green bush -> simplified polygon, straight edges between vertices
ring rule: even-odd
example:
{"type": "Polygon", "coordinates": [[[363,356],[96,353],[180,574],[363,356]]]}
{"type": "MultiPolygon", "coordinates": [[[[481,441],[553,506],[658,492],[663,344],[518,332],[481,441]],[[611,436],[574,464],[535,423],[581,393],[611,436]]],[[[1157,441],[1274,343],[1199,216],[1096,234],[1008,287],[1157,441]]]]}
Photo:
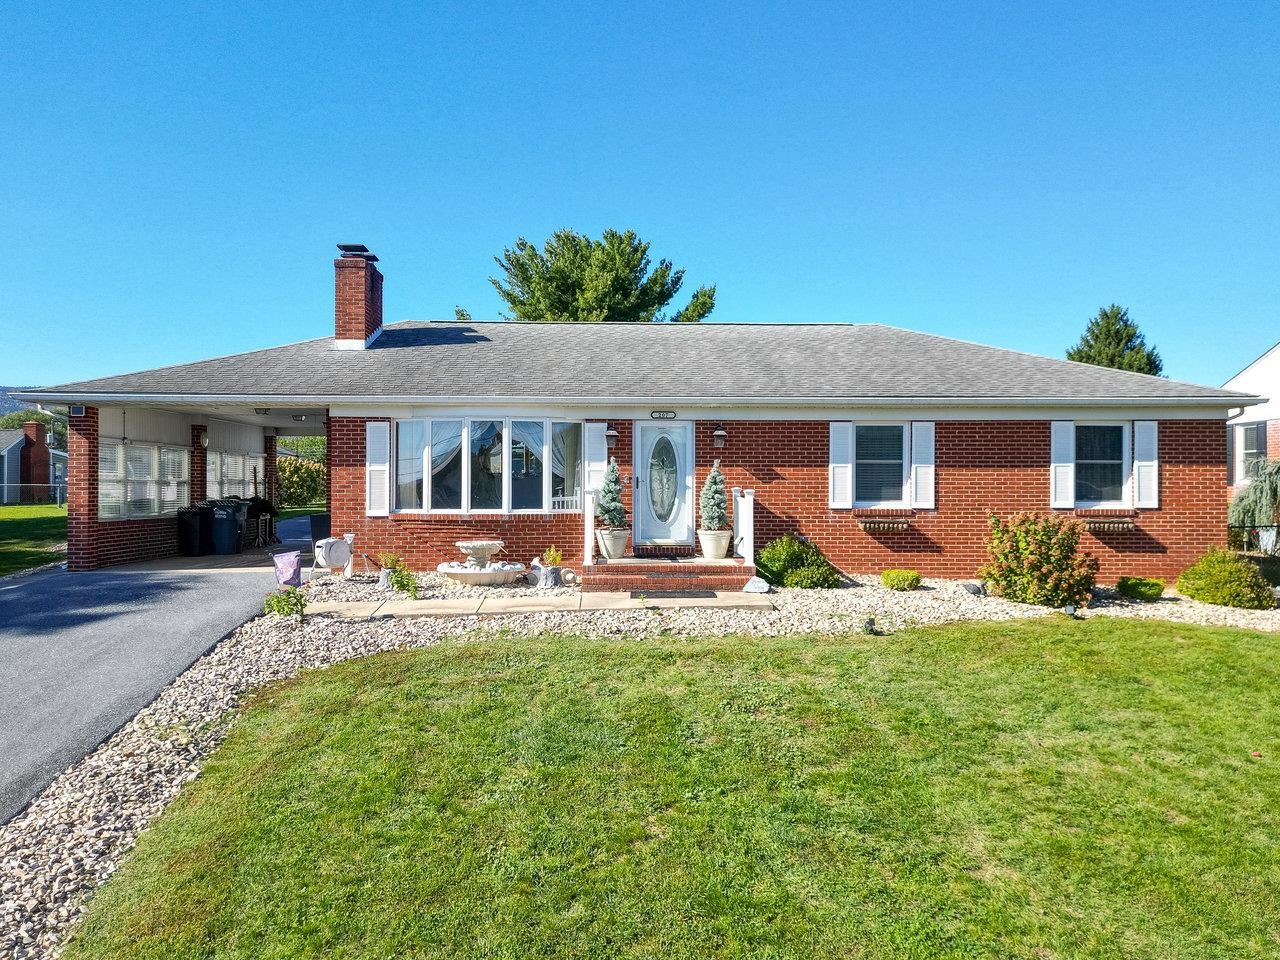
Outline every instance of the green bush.
{"type": "Polygon", "coordinates": [[[1165,584],[1163,580],[1129,576],[1119,578],[1116,587],[1117,592],[1122,596],[1132,599],[1149,602],[1159,600],[1164,592],[1165,584]]]}
{"type": "Polygon", "coordinates": [[[327,497],[327,468],[323,462],[291,457],[280,457],[277,462],[279,485],[278,497],[281,504],[302,506],[325,502],[327,497]]]}
{"type": "Polygon", "coordinates": [[[805,568],[830,567],[830,563],[815,545],[792,534],[788,534],[769,543],[759,551],[756,560],[757,570],[761,577],[774,586],[784,586],[787,573],[805,568]]]}
{"type": "Polygon", "coordinates": [[[278,591],[269,593],[264,600],[264,613],[277,615],[285,617],[294,616],[302,619],[307,602],[305,593],[297,587],[287,587],[278,591]]]}
{"type": "Polygon", "coordinates": [[[843,582],[838,572],[829,563],[818,566],[808,566],[791,569],[784,575],[782,585],[788,588],[815,589],[828,589],[840,587],[843,582]]]}
{"type": "Polygon", "coordinates": [[[1209,603],[1247,609],[1273,609],[1276,605],[1276,599],[1269,584],[1256,565],[1229,552],[1212,548],[1204,556],[1180,575],[1177,581],[1177,589],[1187,597],[1209,603]]]}
{"type": "Polygon", "coordinates": [[[994,594],[1015,601],[1054,607],[1087,605],[1095,582],[1098,566],[1096,558],[1079,551],[1079,540],[1084,528],[1082,521],[1058,515],[1041,516],[1031,512],[1022,512],[1006,520],[991,515],[987,547],[991,561],[978,572],[994,594]]]}
{"type": "Polygon", "coordinates": [[[622,529],[627,526],[625,509],[622,499],[622,485],[616,458],[610,457],[603,479],[596,507],[596,515],[606,529],[622,529]]]}
{"type": "Polygon", "coordinates": [[[881,576],[882,584],[889,589],[900,591],[909,591],[917,589],[921,582],[921,576],[917,571],[906,569],[890,569],[883,572],[881,576]]]}
{"type": "Polygon", "coordinates": [[[390,576],[390,582],[393,589],[398,592],[407,594],[412,599],[417,599],[419,589],[417,579],[413,572],[402,564],[392,569],[390,576]]]}
{"type": "Polygon", "coordinates": [[[727,530],[730,526],[727,511],[727,494],[725,478],[720,470],[720,460],[716,459],[707,477],[700,494],[700,511],[701,523],[700,530],[717,531],[727,530]]]}

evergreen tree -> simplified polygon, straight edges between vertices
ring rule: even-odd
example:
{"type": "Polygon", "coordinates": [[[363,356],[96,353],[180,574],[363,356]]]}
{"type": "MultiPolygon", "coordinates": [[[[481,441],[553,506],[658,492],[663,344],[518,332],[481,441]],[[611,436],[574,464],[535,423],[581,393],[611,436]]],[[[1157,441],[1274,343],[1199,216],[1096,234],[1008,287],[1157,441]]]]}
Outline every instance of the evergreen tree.
{"type": "Polygon", "coordinates": [[[468,323],[473,322],[470,313],[464,308],[460,306],[455,306],[455,322],[464,322],[468,323]]]}
{"type": "Polygon", "coordinates": [[[521,237],[496,260],[504,278],[490,277],[490,281],[510,308],[516,320],[540,322],[557,321],[580,322],[698,322],[712,312],[715,300],[715,286],[699,288],[684,308],[669,316],[662,312],[682,288],[684,272],[663,259],[651,270],[649,243],[639,239],[634,231],[605,231],[600,241],[566,229],[555,232],[541,250],[521,237]]]}
{"type": "Polygon", "coordinates": [[[1113,304],[1099,310],[1097,316],[1090,321],[1078,344],[1067,352],[1067,359],[1107,367],[1159,376],[1162,372],[1162,361],[1156,349],[1147,346],[1144,335],[1130,318],[1126,308],[1113,304]]]}
{"type": "Polygon", "coordinates": [[[626,527],[626,512],[622,500],[622,485],[616,459],[611,457],[604,476],[596,508],[596,515],[607,529],[621,529],[626,527]]]}
{"type": "Polygon", "coordinates": [[[724,530],[728,528],[726,482],[719,468],[721,462],[717,459],[707,477],[700,494],[701,529],[709,531],[724,530]]]}

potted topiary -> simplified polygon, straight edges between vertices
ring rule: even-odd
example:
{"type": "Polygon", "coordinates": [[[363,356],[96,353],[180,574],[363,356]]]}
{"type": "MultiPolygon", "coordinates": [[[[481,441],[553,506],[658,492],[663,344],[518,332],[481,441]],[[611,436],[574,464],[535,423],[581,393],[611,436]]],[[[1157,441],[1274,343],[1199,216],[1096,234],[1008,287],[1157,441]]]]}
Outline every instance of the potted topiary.
{"type": "Polygon", "coordinates": [[[625,553],[628,534],[626,511],[622,501],[622,486],[616,459],[611,457],[604,476],[596,509],[596,516],[604,527],[596,531],[597,541],[601,551],[606,559],[620,559],[625,553]]]}
{"type": "Polygon", "coordinates": [[[727,499],[725,479],[719,469],[720,461],[716,460],[704,483],[700,496],[700,513],[701,523],[697,532],[703,556],[710,560],[724,559],[728,551],[732,534],[729,525],[727,513],[727,499]]]}

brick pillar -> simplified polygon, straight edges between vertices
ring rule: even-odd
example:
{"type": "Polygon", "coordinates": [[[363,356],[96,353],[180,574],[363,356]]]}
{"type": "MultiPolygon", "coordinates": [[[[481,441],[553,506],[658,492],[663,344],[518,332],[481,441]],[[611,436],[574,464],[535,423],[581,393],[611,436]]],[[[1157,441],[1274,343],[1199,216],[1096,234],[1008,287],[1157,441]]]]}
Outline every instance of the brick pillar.
{"type": "Polygon", "coordinates": [[[96,407],[86,406],[82,415],[69,416],[67,437],[68,453],[67,480],[68,531],[67,565],[69,570],[91,570],[99,565],[96,537],[98,497],[99,412],[96,407]]]}
{"type": "Polygon", "coordinates": [[[279,483],[277,449],[278,438],[274,436],[264,436],[266,499],[272,504],[278,506],[278,497],[279,483]]]}
{"type": "Polygon", "coordinates": [[[202,442],[203,437],[207,434],[207,425],[198,425],[191,426],[190,483],[190,501],[193,505],[207,499],[207,451],[202,442]]]}

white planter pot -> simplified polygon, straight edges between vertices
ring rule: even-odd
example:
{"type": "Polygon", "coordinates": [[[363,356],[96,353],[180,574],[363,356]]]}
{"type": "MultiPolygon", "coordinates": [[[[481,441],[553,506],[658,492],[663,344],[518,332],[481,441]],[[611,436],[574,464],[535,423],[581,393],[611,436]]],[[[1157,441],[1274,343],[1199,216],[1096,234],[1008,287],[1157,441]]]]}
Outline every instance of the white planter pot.
{"type": "Polygon", "coordinates": [[[730,543],[732,531],[726,530],[709,531],[699,529],[698,536],[702,553],[705,558],[711,560],[720,560],[726,557],[730,543]]]}
{"type": "Polygon", "coordinates": [[[602,553],[606,559],[619,559],[625,555],[628,533],[627,529],[602,529],[596,531],[597,542],[602,553]]]}

